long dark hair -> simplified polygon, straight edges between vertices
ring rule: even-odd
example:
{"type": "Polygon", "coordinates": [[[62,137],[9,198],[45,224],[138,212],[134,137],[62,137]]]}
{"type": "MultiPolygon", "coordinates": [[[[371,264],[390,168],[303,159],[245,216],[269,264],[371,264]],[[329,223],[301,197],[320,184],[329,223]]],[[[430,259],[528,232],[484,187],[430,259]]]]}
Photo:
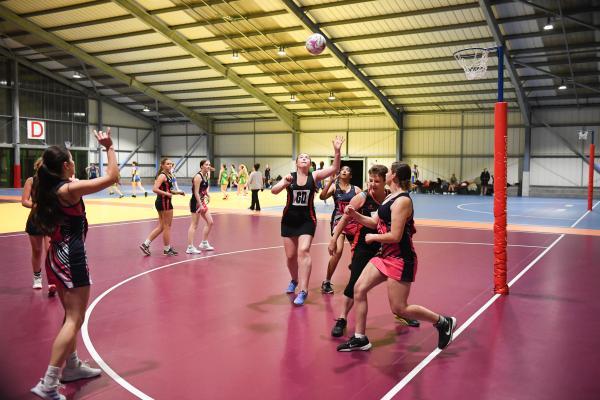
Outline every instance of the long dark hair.
{"type": "Polygon", "coordinates": [[[412,173],[411,169],[409,165],[401,161],[397,161],[392,164],[391,168],[391,172],[395,174],[395,180],[403,190],[408,190],[410,187],[411,172],[412,173]]]}
{"type": "Polygon", "coordinates": [[[44,152],[42,156],[43,161],[37,170],[33,183],[32,194],[32,221],[44,234],[49,235],[53,233],[56,228],[62,221],[63,217],[59,210],[59,201],[56,190],[56,186],[63,180],[62,173],[64,163],[70,161],[70,153],[65,147],[59,146],[50,146],[44,152]]]}

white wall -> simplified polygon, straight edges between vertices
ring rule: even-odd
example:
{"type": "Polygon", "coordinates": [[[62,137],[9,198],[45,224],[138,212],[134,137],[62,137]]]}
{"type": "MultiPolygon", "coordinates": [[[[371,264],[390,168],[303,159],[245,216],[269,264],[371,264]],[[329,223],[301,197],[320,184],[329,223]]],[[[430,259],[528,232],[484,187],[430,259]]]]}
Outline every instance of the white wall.
{"type": "MultiPolygon", "coordinates": [[[[577,131],[583,129],[595,131],[596,143],[600,142],[600,108],[537,110],[533,115],[533,122],[537,124],[546,124],[550,127],[545,126],[532,128],[531,185],[546,186],[586,187],[588,182],[588,164],[570,150],[569,146],[588,157],[591,138],[586,141],[578,141],[577,131]]],[[[600,175],[595,171],[594,178],[595,186],[600,185],[600,175]]],[[[599,163],[600,151],[596,145],[595,159],[599,163]]]]}
{"type": "Polygon", "coordinates": [[[161,157],[169,157],[172,161],[176,163],[182,158],[198,139],[200,140],[196,148],[181,166],[177,173],[178,178],[190,178],[198,172],[199,168],[199,164],[202,159],[208,158],[208,143],[207,136],[202,134],[202,131],[195,125],[191,123],[169,123],[167,124],[161,124],[161,157]]]}

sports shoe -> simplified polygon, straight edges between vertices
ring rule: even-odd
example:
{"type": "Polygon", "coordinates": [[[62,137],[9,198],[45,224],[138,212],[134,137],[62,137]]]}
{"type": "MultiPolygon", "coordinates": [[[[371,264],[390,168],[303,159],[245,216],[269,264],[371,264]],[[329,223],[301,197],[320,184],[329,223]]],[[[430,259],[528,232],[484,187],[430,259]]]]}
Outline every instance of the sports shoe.
{"type": "Polygon", "coordinates": [[[149,245],[147,245],[144,243],[142,243],[139,247],[143,253],[147,256],[150,256],[151,254],[149,245]]]}
{"type": "Polygon", "coordinates": [[[123,198],[124,196],[122,193],[120,196],[119,194],[119,198],[123,198]]]}
{"type": "Polygon", "coordinates": [[[210,251],[214,250],[214,247],[211,246],[208,242],[209,241],[204,241],[198,246],[199,250],[210,251]]]}
{"type": "Polygon", "coordinates": [[[148,193],[146,192],[144,192],[144,197],[148,197],[148,193]]]}
{"type": "Polygon", "coordinates": [[[289,293],[294,293],[296,288],[298,284],[298,282],[297,281],[291,280],[286,290],[286,293],[291,294],[289,293]]]}
{"type": "Polygon", "coordinates": [[[42,289],[42,278],[40,275],[39,277],[34,275],[33,280],[33,284],[32,288],[35,289],[42,289]]]}
{"type": "Polygon", "coordinates": [[[56,294],[57,290],[56,285],[52,284],[49,284],[48,287],[48,297],[54,297],[56,294]]]}
{"type": "Polygon", "coordinates": [[[396,320],[401,324],[406,326],[413,327],[419,327],[420,325],[420,321],[406,318],[398,315],[395,315],[396,320]]]}
{"type": "Polygon", "coordinates": [[[58,386],[48,386],[44,385],[43,377],[30,391],[43,399],[50,400],[66,400],[66,397],[58,392],[58,386]]]}
{"type": "Polygon", "coordinates": [[[196,248],[193,246],[188,246],[186,250],[186,253],[189,254],[201,254],[201,251],[196,248]]]}
{"type": "Polygon", "coordinates": [[[331,336],[336,337],[340,337],[342,336],[347,325],[347,323],[346,319],[342,318],[338,318],[337,320],[336,318],[336,323],[331,332],[331,336]]]}
{"type": "Polygon", "coordinates": [[[176,251],[171,247],[167,250],[163,250],[163,254],[169,256],[174,256],[178,255],[178,252],[176,251]]]}
{"type": "Polygon", "coordinates": [[[444,322],[441,326],[435,325],[439,333],[439,337],[438,346],[439,349],[443,349],[447,347],[451,342],[453,338],[453,333],[456,327],[456,318],[452,317],[444,316],[444,322]]]}
{"type": "Polygon", "coordinates": [[[299,292],[294,301],[294,303],[296,306],[300,306],[304,305],[306,299],[308,294],[306,291],[303,290],[299,292]]]}
{"type": "Polygon", "coordinates": [[[71,368],[67,367],[63,368],[61,379],[62,382],[69,382],[81,379],[86,379],[95,377],[101,374],[102,370],[98,368],[93,368],[88,365],[85,361],[78,360],[78,366],[71,368]]]}
{"type": "Polygon", "coordinates": [[[133,198],[135,198],[138,197],[134,194],[133,193],[131,197],[133,198]]]}
{"type": "Polygon", "coordinates": [[[334,294],[334,290],[333,290],[331,282],[327,281],[323,281],[321,287],[321,292],[324,294],[334,294]]]}
{"type": "Polygon", "coordinates": [[[352,336],[348,341],[344,343],[337,346],[337,351],[344,352],[357,351],[359,350],[364,351],[369,350],[372,346],[367,337],[365,336],[361,338],[357,338],[356,336],[352,336]]]}

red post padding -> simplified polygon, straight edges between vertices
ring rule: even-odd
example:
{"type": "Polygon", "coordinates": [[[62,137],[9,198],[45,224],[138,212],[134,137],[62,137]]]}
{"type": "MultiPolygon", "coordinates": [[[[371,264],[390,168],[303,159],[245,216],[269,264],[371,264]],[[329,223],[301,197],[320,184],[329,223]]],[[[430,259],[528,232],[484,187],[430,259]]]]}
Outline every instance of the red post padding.
{"type": "Polygon", "coordinates": [[[588,211],[592,211],[593,196],[594,178],[594,168],[595,144],[590,144],[589,163],[588,189],[588,211]]]}
{"type": "Polygon", "coordinates": [[[21,188],[21,165],[19,164],[17,164],[13,166],[13,184],[14,188],[21,188]]]}
{"type": "Polygon", "coordinates": [[[507,102],[497,102],[495,106],[494,154],[494,293],[499,294],[509,294],[509,289],[507,283],[507,198],[506,190],[507,176],[507,102]]]}

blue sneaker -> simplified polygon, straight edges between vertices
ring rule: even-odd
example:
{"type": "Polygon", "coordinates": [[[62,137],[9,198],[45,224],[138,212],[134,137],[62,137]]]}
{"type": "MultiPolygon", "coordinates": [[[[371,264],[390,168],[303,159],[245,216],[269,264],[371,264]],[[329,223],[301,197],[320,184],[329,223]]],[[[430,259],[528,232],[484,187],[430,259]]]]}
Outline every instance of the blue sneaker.
{"type": "Polygon", "coordinates": [[[286,293],[294,293],[296,288],[298,284],[298,282],[293,280],[291,280],[286,290],[286,293]]]}
{"type": "Polygon", "coordinates": [[[298,306],[302,306],[304,303],[306,299],[308,294],[306,291],[303,290],[299,292],[299,293],[295,299],[294,302],[294,304],[298,306]]]}

